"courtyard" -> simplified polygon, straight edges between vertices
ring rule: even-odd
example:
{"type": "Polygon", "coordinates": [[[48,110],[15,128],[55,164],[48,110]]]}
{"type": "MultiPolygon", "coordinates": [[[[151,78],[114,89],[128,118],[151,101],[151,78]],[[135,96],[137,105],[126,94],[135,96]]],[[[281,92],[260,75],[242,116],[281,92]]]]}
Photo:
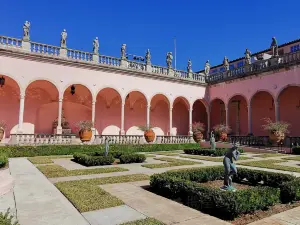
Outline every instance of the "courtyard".
{"type": "MultiPolygon", "coordinates": [[[[12,215],[18,220],[21,225],[34,224],[118,225],[119,224],[134,225],[138,224],[147,225],[180,224],[178,225],[199,224],[300,224],[299,214],[300,210],[299,195],[293,197],[289,194],[279,201],[278,188],[272,189],[276,183],[295,182],[298,191],[300,172],[300,157],[296,155],[275,153],[266,151],[256,152],[244,152],[241,147],[241,156],[236,163],[241,176],[250,176],[250,183],[233,180],[233,185],[237,188],[236,192],[229,193],[233,200],[237,194],[247,199],[243,193],[250,193],[255,192],[256,188],[261,191],[265,188],[270,191],[258,194],[267,198],[266,205],[261,206],[263,200],[254,195],[250,197],[251,201],[241,208],[250,208],[250,212],[242,213],[231,218],[224,218],[220,215],[209,212],[197,206],[199,200],[191,200],[185,201],[183,196],[179,197],[165,195],[159,192],[166,188],[169,194],[179,190],[175,183],[168,184],[168,176],[177,176],[171,180],[175,182],[178,177],[183,176],[184,180],[188,180],[187,174],[191,173],[194,177],[212,170],[219,171],[220,176],[215,174],[209,176],[214,178],[199,182],[216,194],[222,184],[223,169],[222,164],[223,156],[214,156],[205,154],[211,149],[202,147],[199,154],[194,152],[200,151],[196,144],[188,144],[184,146],[169,145],[167,151],[162,144],[161,151],[145,149],[141,152],[137,149],[133,152],[121,153],[112,148],[110,155],[114,160],[107,162],[99,159],[103,151],[97,146],[63,146],[60,150],[69,148],[75,151],[81,150],[86,152],[64,155],[51,155],[41,156],[38,152],[44,146],[30,147],[23,146],[23,152],[19,149],[8,149],[11,155],[19,156],[23,153],[24,157],[9,158],[8,168],[9,172],[14,179],[14,186],[9,192],[0,198],[1,212],[5,212],[9,208],[12,215]],[[166,181],[160,181],[161,177],[166,177],[166,181]],[[158,192],[157,185],[161,185],[158,192]],[[266,183],[261,183],[262,179],[266,183]]],[[[51,154],[55,150],[55,146],[50,146],[47,151],[51,154]]],[[[227,151],[221,149],[216,151],[227,151]]],[[[1,186],[2,190],[5,184],[1,186]]]]}

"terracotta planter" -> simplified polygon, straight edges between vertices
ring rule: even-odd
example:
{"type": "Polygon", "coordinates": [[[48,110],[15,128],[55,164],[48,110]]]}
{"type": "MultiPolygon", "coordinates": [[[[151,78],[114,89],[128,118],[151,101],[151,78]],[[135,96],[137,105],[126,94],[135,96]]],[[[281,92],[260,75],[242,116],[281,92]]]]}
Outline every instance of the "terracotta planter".
{"type": "Polygon", "coordinates": [[[144,132],[144,136],[146,140],[148,143],[153,142],[155,138],[155,134],[153,130],[151,129],[148,130],[144,132]]]}
{"type": "Polygon", "coordinates": [[[198,131],[199,132],[193,132],[193,138],[196,143],[200,143],[203,139],[203,135],[202,132],[198,131]]]}
{"type": "Polygon", "coordinates": [[[85,130],[80,130],[79,132],[79,136],[81,141],[84,142],[90,141],[92,137],[92,131],[90,130],[83,129],[85,130]]]}
{"type": "Polygon", "coordinates": [[[274,131],[276,132],[271,132],[269,135],[269,139],[271,140],[273,144],[277,144],[282,141],[284,140],[285,136],[285,134],[279,131],[274,131]]]}
{"type": "Polygon", "coordinates": [[[224,142],[227,141],[227,133],[223,132],[221,133],[220,134],[220,140],[224,142]]]}
{"type": "Polygon", "coordinates": [[[4,137],[4,129],[2,128],[0,128],[0,143],[1,141],[4,137]]]}

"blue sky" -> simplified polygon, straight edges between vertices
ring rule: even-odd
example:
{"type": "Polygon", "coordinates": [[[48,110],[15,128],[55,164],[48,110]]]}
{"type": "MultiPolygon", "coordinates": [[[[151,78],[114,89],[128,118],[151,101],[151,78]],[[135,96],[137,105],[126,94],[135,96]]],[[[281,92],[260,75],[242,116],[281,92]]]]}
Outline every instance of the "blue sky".
{"type": "Polygon", "coordinates": [[[98,1],[94,0],[79,1],[61,0],[44,1],[30,0],[24,1],[18,0],[16,1],[2,1],[0,10],[2,21],[0,28],[0,35],[22,37],[22,26],[25,20],[29,20],[31,24],[31,41],[45,43],[59,46],[60,34],[63,29],[67,29],[68,35],[67,44],[69,48],[87,51],[92,51],[92,41],[98,35],[100,43],[100,54],[120,57],[120,48],[123,43],[127,43],[127,53],[144,56],[147,48],[151,50],[152,64],[165,65],[166,52],[170,51],[174,52],[174,36],[177,41],[177,69],[186,69],[188,59],[192,59],[194,72],[203,69],[205,61],[209,59],[212,65],[221,63],[225,55],[231,60],[242,56],[246,47],[254,52],[269,48],[271,41],[271,37],[275,36],[280,44],[299,38],[299,19],[298,10],[300,6],[300,0],[290,0],[284,1],[274,0],[228,1],[212,0],[208,1],[196,0],[161,0],[141,1],[131,0],[127,1],[115,0],[98,1]]]}

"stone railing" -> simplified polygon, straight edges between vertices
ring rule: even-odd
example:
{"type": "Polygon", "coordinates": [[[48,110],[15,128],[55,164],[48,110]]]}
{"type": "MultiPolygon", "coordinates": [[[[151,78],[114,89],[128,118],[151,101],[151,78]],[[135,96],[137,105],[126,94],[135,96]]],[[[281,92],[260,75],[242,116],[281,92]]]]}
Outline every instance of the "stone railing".
{"type": "Polygon", "coordinates": [[[191,136],[178,135],[179,136],[157,136],[156,139],[155,143],[160,144],[171,144],[180,143],[178,144],[183,143],[194,143],[193,138],[192,140],[191,136]]]}
{"type": "Polygon", "coordinates": [[[94,144],[105,144],[105,140],[107,139],[110,141],[109,144],[142,144],[144,141],[144,136],[142,135],[95,135],[94,144]]]}
{"type": "Polygon", "coordinates": [[[8,144],[11,145],[67,145],[74,144],[74,141],[76,137],[75,135],[63,135],[45,134],[12,134],[10,140],[8,144]]]}
{"type": "Polygon", "coordinates": [[[222,72],[218,72],[207,76],[206,78],[206,82],[212,84],[240,78],[256,74],[265,72],[282,68],[293,65],[299,64],[300,62],[300,52],[298,51],[299,52],[288,53],[281,56],[268,59],[264,60],[260,60],[256,61],[250,65],[246,65],[242,67],[236,68],[228,71],[222,72]]]}
{"type": "Polygon", "coordinates": [[[237,143],[244,146],[258,146],[256,147],[266,146],[268,145],[269,137],[267,136],[241,136],[229,135],[228,138],[228,142],[233,143],[237,143]]]}
{"type": "Polygon", "coordinates": [[[205,75],[193,73],[191,75],[184,71],[175,71],[171,68],[169,69],[165,67],[157,66],[144,63],[117,58],[108,56],[100,55],[82,51],[70,49],[61,48],[61,47],[44,44],[30,41],[31,42],[26,42],[19,39],[2,36],[0,36],[0,48],[5,49],[17,49],[24,52],[28,53],[32,53],[36,55],[41,55],[49,57],[61,58],[62,60],[78,61],[86,63],[97,64],[105,66],[115,67],[149,73],[151,74],[172,77],[176,79],[192,81],[198,83],[205,84],[205,75]]]}

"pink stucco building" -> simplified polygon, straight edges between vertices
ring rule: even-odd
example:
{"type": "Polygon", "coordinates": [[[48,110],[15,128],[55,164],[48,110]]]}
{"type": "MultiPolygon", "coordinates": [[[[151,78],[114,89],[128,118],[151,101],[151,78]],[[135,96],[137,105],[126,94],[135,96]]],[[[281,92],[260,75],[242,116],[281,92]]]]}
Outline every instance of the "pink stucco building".
{"type": "Polygon", "coordinates": [[[257,136],[267,135],[261,128],[262,118],[269,117],[275,120],[282,120],[292,124],[290,136],[300,136],[299,126],[300,94],[300,70],[298,66],[300,62],[299,40],[284,44],[279,46],[279,56],[274,58],[267,57],[271,54],[269,49],[252,55],[252,64],[248,66],[243,65],[243,58],[230,62],[230,71],[220,71],[221,65],[211,68],[209,76],[205,76],[204,71],[197,72],[173,70],[172,66],[165,67],[152,65],[148,52],[143,63],[129,60],[126,56],[126,47],[121,49],[121,59],[98,54],[98,48],[94,46],[93,53],[69,49],[65,38],[60,47],[32,42],[29,38],[29,30],[25,29],[23,39],[0,36],[0,120],[5,121],[6,125],[4,142],[9,142],[15,134],[31,137],[35,134],[61,134],[65,132],[76,133],[76,123],[81,120],[92,120],[94,124],[94,135],[141,135],[142,133],[136,126],[150,124],[154,127],[156,135],[162,138],[173,136],[174,143],[178,138],[187,139],[191,132],[191,123],[197,121],[202,121],[206,126],[206,131],[210,131],[213,126],[219,123],[225,123],[233,128],[232,135],[246,135],[250,133],[257,136]],[[63,121],[68,121],[70,129],[66,129],[60,126],[53,128],[54,120],[59,124],[63,121]],[[258,59],[257,55],[263,55],[263,59],[258,59]]]}

